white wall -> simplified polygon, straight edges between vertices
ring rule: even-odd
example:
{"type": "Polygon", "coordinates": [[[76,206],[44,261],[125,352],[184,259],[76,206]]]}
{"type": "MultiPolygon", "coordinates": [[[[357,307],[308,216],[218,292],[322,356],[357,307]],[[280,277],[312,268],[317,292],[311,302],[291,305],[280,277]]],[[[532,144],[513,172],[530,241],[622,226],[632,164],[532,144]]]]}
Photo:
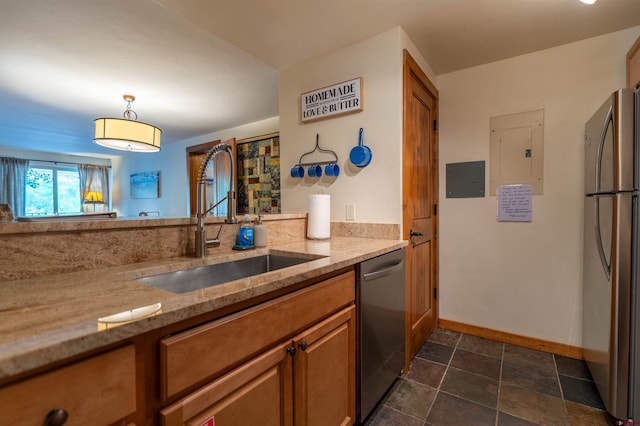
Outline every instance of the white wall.
{"type": "Polygon", "coordinates": [[[137,216],[140,211],[159,211],[161,217],[189,217],[189,193],[188,189],[186,148],[192,146],[220,139],[224,141],[234,137],[238,140],[271,133],[278,131],[279,123],[278,116],[268,119],[212,133],[195,138],[169,144],[161,144],[161,152],[152,154],[136,153],[127,153],[112,161],[114,210],[118,212],[118,216],[137,216]],[[160,198],[154,199],[130,199],[130,173],[160,170],[160,198]]]}
{"type": "Polygon", "coordinates": [[[437,84],[440,96],[440,318],[578,346],[581,344],[581,310],[583,143],[584,123],[611,92],[625,85],[625,54],[640,33],[640,26],[630,29],[534,53],[438,76],[437,84]],[[495,116],[543,108],[544,114],[544,194],[533,198],[533,223],[496,223],[496,196],[467,199],[446,199],[445,164],[483,160],[487,163],[486,183],[489,183],[489,118],[495,116]]]}
{"type": "MultiPolygon", "coordinates": [[[[402,129],[402,49],[407,47],[421,63],[426,64],[401,28],[396,28],[382,34],[304,62],[290,66],[280,72],[280,103],[281,179],[283,212],[304,212],[308,210],[308,195],[320,191],[331,196],[331,221],[342,221],[346,220],[345,205],[351,203],[356,204],[356,221],[374,223],[402,223],[401,157],[402,129]],[[358,77],[363,77],[363,112],[305,124],[300,123],[299,102],[302,93],[358,77]],[[311,151],[315,147],[316,134],[320,135],[320,147],[336,151],[342,174],[336,179],[324,176],[320,179],[295,179],[290,177],[290,170],[305,152],[311,151]],[[364,128],[364,144],[371,148],[373,155],[371,163],[365,168],[358,168],[349,163],[349,152],[357,143],[360,127],[364,128]]],[[[304,157],[319,161],[328,157],[304,157]]],[[[424,72],[432,73],[430,68],[424,72]]]]}

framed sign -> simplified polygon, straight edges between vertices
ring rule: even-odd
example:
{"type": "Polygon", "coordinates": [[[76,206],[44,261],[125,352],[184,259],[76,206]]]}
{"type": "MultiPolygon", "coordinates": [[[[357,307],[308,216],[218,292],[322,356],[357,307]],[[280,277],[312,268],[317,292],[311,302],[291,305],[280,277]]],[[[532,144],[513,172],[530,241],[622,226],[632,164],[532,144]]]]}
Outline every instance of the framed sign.
{"type": "Polygon", "coordinates": [[[306,123],[347,114],[359,112],[363,110],[362,96],[362,77],[354,79],[301,94],[300,100],[301,110],[301,122],[306,123]]]}

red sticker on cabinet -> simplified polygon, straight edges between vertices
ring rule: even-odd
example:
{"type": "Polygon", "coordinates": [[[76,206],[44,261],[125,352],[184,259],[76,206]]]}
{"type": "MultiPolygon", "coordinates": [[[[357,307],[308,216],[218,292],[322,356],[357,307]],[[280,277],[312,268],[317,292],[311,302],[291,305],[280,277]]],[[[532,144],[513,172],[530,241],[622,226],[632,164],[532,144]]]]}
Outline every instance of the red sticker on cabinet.
{"type": "Polygon", "coordinates": [[[211,416],[211,417],[201,424],[200,426],[215,426],[215,416],[211,416]]]}

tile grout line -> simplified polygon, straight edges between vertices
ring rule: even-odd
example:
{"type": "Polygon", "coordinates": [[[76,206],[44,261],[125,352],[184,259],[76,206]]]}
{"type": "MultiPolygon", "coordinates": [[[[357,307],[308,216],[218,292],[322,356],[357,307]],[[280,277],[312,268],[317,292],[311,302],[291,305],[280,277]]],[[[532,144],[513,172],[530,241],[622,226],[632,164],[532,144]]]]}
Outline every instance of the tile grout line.
{"type": "Polygon", "coordinates": [[[552,356],[553,360],[556,374],[556,377],[559,389],[563,407],[567,422],[568,424],[569,422],[569,415],[563,389],[562,384],[560,380],[560,375],[555,355],[552,356]]]}
{"type": "MultiPolygon", "coordinates": [[[[403,411],[391,406],[390,406],[383,403],[379,405],[382,406],[383,406],[389,409],[408,417],[412,418],[416,420],[421,421],[421,419],[409,413],[403,411]]],[[[369,419],[370,422],[373,419],[369,419]]]]}
{"type": "MultiPolygon", "coordinates": [[[[451,355],[436,389],[436,393],[427,411],[427,414],[424,420],[425,425],[437,398],[441,390],[440,389],[452,361],[455,353],[458,347],[460,340],[462,339],[463,333],[460,333],[456,342],[453,348],[451,355]]],[[[434,343],[436,342],[431,342],[434,343]]]]}
{"type": "Polygon", "coordinates": [[[500,398],[502,383],[502,378],[504,361],[505,351],[505,345],[506,344],[502,343],[502,353],[500,361],[500,373],[498,383],[498,387],[496,405],[496,413],[495,426],[498,426],[499,416],[499,412],[500,398]]]}
{"type": "MultiPolygon", "coordinates": [[[[437,387],[435,388],[436,392],[435,397],[434,395],[433,400],[429,406],[426,417],[424,418],[423,425],[427,425],[427,420],[435,403],[438,398],[438,394],[440,393],[440,386],[442,386],[442,382],[444,381],[444,377],[447,375],[447,371],[449,371],[449,366],[453,359],[453,355],[455,354],[461,339],[462,339],[462,333],[459,333],[458,339],[453,347],[453,351],[451,352],[451,356],[445,367],[444,372],[443,372],[437,387]]],[[[438,342],[431,341],[431,343],[436,343],[438,342]]],[[[430,362],[435,362],[434,360],[430,362]]],[[[443,363],[439,365],[444,365],[443,363]]],[[[429,339],[426,340],[429,342],[429,339]]]]}
{"type": "MultiPolygon", "coordinates": [[[[490,406],[459,395],[454,394],[441,389],[439,389],[450,367],[456,369],[458,368],[450,366],[453,360],[453,357],[458,349],[465,350],[467,349],[458,348],[464,334],[465,333],[460,333],[458,340],[453,348],[454,349],[442,377],[436,390],[436,398],[439,392],[480,406],[492,409],[496,412],[496,426],[497,426],[498,416],[498,408],[497,408],[499,393],[498,393],[495,407],[490,406]]],[[[476,373],[462,369],[458,369],[459,370],[468,374],[480,377],[484,379],[495,380],[495,379],[476,373]]],[[[468,351],[468,352],[494,359],[496,358],[493,357],[480,352],[468,351]]],[[[502,360],[503,356],[501,356],[501,367],[500,378],[497,380],[499,388],[500,385],[502,372],[502,360]]],[[[435,401],[435,397],[427,413],[427,419],[435,401]]],[[[502,342],[502,353],[503,355],[505,346],[502,342]]],[[[438,343],[433,341],[430,343],[438,343]]],[[[443,364],[437,363],[443,365],[443,364]]]]}
{"type": "MultiPolygon", "coordinates": [[[[566,425],[569,425],[568,420],[568,411],[567,411],[564,397],[563,392],[559,378],[559,375],[555,355],[551,354],[553,359],[554,367],[556,374],[557,383],[560,390],[560,399],[563,405],[564,411],[566,415],[566,425]]],[[[549,396],[554,397],[551,395],[549,395],[541,391],[532,389],[518,385],[514,384],[510,384],[510,386],[525,390],[529,390],[537,394],[549,396]]],[[[505,413],[511,416],[533,423],[533,420],[532,420],[508,413],[505,413]]],[[[506,353],[506,343],[504,347],[506,353]]],[[[535,423],[536,425],[540,425],[539,423],[535,423]]]]}
{"type": "MultiPolygon", "coordinates": [[[[440,394],[454,397],[475,404],[495,410],[495,417],[494,426],[499,426],[500,422],[499,417],[501,396],[503,391],[504,370],[506,362],[506,357],[508,345],[502,342],[500,360],[500,367],[498,380],[496,405],[494,407],[448,392],[441,388],[448,373],[452,372],[451,368],[458,370],[458,368],[452,366],[454,357],[461,354],[457,350],[466,351],[489,358],[495,358],[485,353],[474,350],[470,350],[461,347],[462,341],[466,333],[459,333],[454,344],[450,346],[438,341],[430,341],[430,343],[448,346],[452,350],[446,365],[427,358],[421,358],[427,361],[441,365],[444,369],[443,373],[435,387],[424,385],[435,390],[435,395],[427,408],[426,415],[424,420],[398,410],[394,408],[394,411],[402,413],[422,422],[424,426],[435,426],[428,422],[428,418],[432,413],[436,400],[440,394]]],[[[548,376],[555,378],[560,393],[559,398],[563,406],[562,413],[558,412],[558,417],[564,413],[564,424],[569,426],[569,414],[562,384],[560,379],[564,376],[577,381],[586,383],[593,382],[580,376],[580,375],[569,370],[566,374],[560,373],[558,360],[562,357],[551,354],[553,362],[553,376],[548,376]]],[[[532,391],[537,394],[552,396],[542,391],[520,386],[513,384],[508,385],[522,389],[532,391]]],[[[462,368],[461,371],[479,377],[492,379],[492,378],[479,373],[472,372],[462,368]]],[[[512,416],[517,419],[529,422],[533,421],[505,411],[505,415],[512,416]]],[[[578,403],[580,405],[599,411],[605,411],[594,407],[588,404],[578,403]]]]}
{"type": "MultiPolygon", "coordinates": [[[[504,356],[505,348],[505,343],[500,342],[502,346],[500,360],[500,374],[498,380],[498,391],[496,397],[496,406],[492,408],[495,409],[496,415],[495,425],[497,426],[498,418],[498,406],[500,390],[502,375],[502,365],[504,356]]],[[[472,350],[465,348],[461,348],[462,350],[478,355],[483,356],[487,358],[496,359],[496,358],[490,355],[481,352],[476,350],[472,350]]],[[[482,403],[465,398],[458,395],[451,394],[445,391],[443,392],[456,397],[491,409],[491,407],[482,403]]],[[[475,375],[486,379],[495,380],[491,377],[465,370],[460,370],[470,374],[475,375]]],[[[465,333],[461,333],[461,335],[458,342],[460,342],[465,333]]],[[[480,338],[487,340],[491,341],[491,339],[480,338]]],[[[455,350],[458,349],[457,345],[455,350]]]]}

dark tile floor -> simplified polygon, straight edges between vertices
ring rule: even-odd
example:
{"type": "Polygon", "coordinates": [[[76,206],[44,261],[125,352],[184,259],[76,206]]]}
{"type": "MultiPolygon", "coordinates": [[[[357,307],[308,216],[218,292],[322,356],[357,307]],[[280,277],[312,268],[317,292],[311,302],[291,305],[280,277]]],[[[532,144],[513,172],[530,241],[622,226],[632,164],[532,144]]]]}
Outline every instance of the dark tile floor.
{"type": "Polygon", "coordinates": [[[412,361],[410,371],[398,380],[364,425],[371,426],[412,426],[481,425],[508,426],[554,425],[612,425],[616,421],[603,410],[603,405],[584,362],[556,355],[446,330],[440,329],[434,332],[412,361]]]}

